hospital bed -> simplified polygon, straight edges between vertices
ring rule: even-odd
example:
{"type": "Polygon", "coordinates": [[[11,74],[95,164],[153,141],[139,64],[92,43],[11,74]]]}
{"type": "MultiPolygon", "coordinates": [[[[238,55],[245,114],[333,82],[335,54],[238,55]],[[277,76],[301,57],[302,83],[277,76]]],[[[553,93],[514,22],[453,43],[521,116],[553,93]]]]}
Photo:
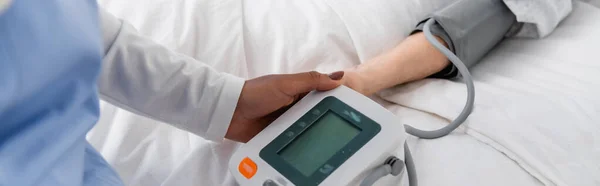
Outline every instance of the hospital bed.
{"type": "MultiPolygon", "coordinates": [[[[416,163],[420,185],[600,185],[600,109],[600,59],[598,55],[600,39],[600,8],[576,1],[572,13],[550,36],[541,40],[523,39],[508,39],[502,43],[471,70],[477,90],[475,109],[465,125],[450,135],[436,140],[408,139],[416,163]]],[[[427,13],[446,4],[444,0],[400,1],[288,1],[266,0],[243,1],[235,0],[101,0],[99,4],[117,16],[129,21],[144,35],[177,51],[193,57],[222,71],[249,78],[272,73],[288,73],[312,70],[330,72],[359,64],[398,44],[427,13]]],[[[214,143],[156,121],[136,115],[102,102],[100,122],[88,135],[88,139],[116,169],[127,185],[236,185],[227,168],[228,159],[240,144],[229,141],[214,143]]],[[[398,116],[398,125],[407,123],[420,128],[438,128],[454,118],[460,111],[464,102],[465,89],[463,83],[446,80],[428,79],[385,90],[373,98],[398,116]]],[[[388,176],[379,181],[377,185],[406,185],[406,179],[388,176]]]]}

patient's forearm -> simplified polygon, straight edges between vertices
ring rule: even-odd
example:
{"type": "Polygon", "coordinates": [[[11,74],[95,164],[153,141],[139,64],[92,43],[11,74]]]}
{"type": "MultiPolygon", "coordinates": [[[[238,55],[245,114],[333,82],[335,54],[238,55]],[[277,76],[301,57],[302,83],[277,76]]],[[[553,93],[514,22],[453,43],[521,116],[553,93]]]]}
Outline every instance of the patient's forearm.
{"type": "MultiPolygon", "coordinates": [[[[438,36],[438,40],[446,45],[462,62],[467,67],[473,66],[499,42],[506,36],[514,35],[521,27],[516,22],[516,17],[502,1],[494,0],[460,0],[430,14],[431,16],[419,23],[414,31],[422,31],[426,20],[432,19],[436,21],[430,27],[432,35],[438,36]],[[441,26],[446,25],[448,29],[441,26]]],[[[349,71],[346,85],[366,95],[372,94],[386,88],[431,76],[446,78],[456,77],[458,73],[457,69],[449,63],[445,56],[431,45],[425,38],[423,33],[417,33],[410,36],[392,50],[381,55],[349,71]]]]}
{"type": "MultiPolygon", "coordinates": [[[[370,60],[349,71],[360,77],[360,83],[359,92],[368,95],[393,86],[425,78],[444,69],[449,63],[446,57],[429,43],[426,39],[423,33],[417,33],[410,36],[393,49],[370,60]]],[[[445,43],[441,38],[437,38],[440,42],[445,43]]]]}

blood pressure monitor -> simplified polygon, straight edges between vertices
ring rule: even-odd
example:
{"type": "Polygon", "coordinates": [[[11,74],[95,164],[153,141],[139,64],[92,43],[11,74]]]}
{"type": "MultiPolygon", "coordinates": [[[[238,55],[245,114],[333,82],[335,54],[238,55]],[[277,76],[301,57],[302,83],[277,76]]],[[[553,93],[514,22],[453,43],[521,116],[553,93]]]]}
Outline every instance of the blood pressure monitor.
{"type": "Polygon", "coordinates": [[[287,186],[296,185],[357,185],[368,172],[379,166],[390,156],[403,157],[402,145],[405,141],[406,135],[403,126],[393,114],[369,98],[346,87],[342,86],[333,90],[324,92],[312,92],[307,95],[246,144],[242,145],[233,155],[229,163],[229,169],[236,180],[241,185],[287,186]]]}

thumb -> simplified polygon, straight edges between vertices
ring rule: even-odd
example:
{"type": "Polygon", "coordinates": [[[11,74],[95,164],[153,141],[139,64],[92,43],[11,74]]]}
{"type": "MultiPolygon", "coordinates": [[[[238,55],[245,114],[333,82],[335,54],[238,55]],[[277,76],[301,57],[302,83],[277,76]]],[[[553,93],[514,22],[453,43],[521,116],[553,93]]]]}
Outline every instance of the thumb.
{"type": "Polygon", "coordinates": [[[319,73],[315,71],[308,72],[295,74],[286,75],[281,78],[283,86],[285,87],[281,90],[288,95],[296,95],[308,92],[315,90],[321,91],[325,91],[330,90],[336,88],[342,84],[341,80],[344,75],[344,71],[340,71],[332,73],[328,75],[319,73]]]}

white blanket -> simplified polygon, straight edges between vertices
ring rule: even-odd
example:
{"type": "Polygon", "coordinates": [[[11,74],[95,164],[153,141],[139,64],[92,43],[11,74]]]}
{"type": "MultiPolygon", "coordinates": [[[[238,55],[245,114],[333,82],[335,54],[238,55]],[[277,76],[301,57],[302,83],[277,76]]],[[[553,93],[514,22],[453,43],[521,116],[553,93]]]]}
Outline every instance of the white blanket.
{"type": "MultiPolygon", "coordinates": [[[[477,95],[476,108],[463,131],[438,140],[409,140],[415,156],[421,185],[599,185],[600,141],[595,135],[600,134],[600,102],[597,98],[600,63],[598,59],[593,59],[593,50],[600,38],[588,32],[600,32],[600,22],[588,21],[600,19],[600,10],[587,5],[576,4],[574,13],[551,35],[542,41],[522,40],[511,40],[504,43],[480,65],[472,71],[476,79],[477,95]]],[[[393,4],[404,1],[373,1],[342,4],[335,1],[314,1],[164,0],[134,0],[130,1],[104,0],[99,3],[116,15],[129,21],[145,35],[174,49],[209,63],[218,69],[244,77],[254,77],[270,73],[284,73],[310,70],[331,71],[358,64],[395,45],[405,37],[419,17],[402,17],[402,12],[423,13],[432,7],[424,4],[438,1],[422,1],[418,4],[393,4]]],[[[235,185],[226,167],[229,156],[238,144],[231,142],[215,144],[158,122],[143,118],[103,102],[101,120],[87,138],[117,170],[127,185],[235,185]]],[[[447,81],[425,80],[384,92],[382,96],[393,103],[382,101],[385,106],[399,115],[399,122],[423,128],[440,127],[459,112],[464,100],[464,84],[447,81]]],[[[395,184],[398,178],[388,177],[379,184],[395,184]]]]}

